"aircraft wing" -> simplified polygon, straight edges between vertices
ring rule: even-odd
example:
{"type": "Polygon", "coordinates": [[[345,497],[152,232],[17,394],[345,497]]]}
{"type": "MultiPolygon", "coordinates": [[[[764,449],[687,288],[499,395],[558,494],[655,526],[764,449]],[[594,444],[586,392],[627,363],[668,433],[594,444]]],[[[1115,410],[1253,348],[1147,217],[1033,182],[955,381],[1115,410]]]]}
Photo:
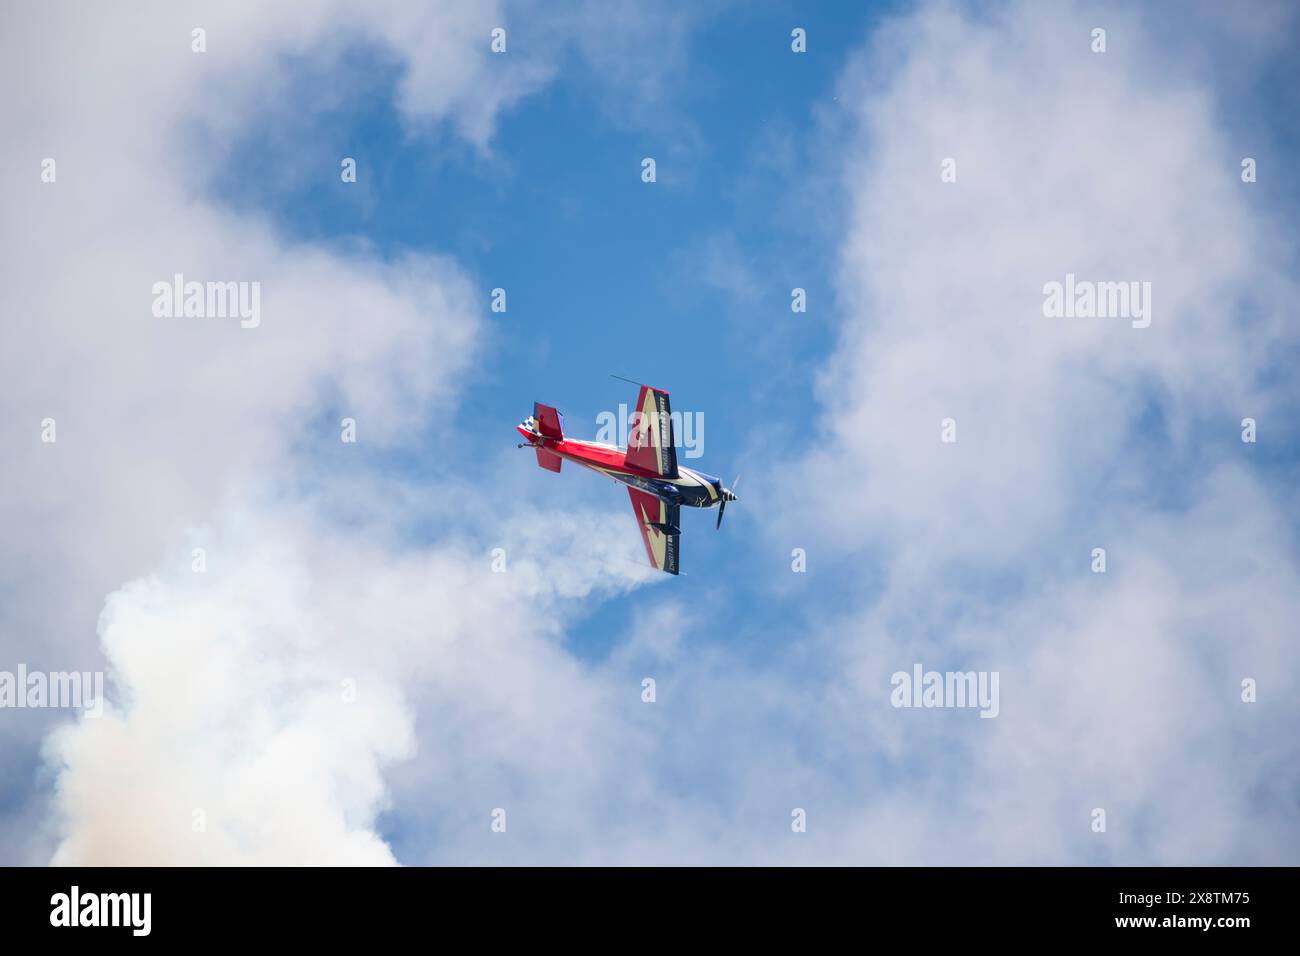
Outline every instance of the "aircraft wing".
{"type": "Polygon", "coordinates": [[[629,436],[625,464],[649,471],[660,477],[678,478],[678,469],[668,392],[642,385],[640,390],[629,436]]]}
{"type": "Polygon", "coordinates": [[[650,494],[628,486],[629,495],[650,562],[656,568],[670,574],[678,574],[680,530],[680,505],[671,505],[650,494]]]}

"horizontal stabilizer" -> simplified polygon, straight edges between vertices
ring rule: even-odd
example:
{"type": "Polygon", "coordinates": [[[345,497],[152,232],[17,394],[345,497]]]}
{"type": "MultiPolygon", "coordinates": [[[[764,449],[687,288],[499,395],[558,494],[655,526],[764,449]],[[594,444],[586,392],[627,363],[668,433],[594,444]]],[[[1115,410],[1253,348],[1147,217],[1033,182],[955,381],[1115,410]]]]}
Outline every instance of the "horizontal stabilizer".
{"type": "Polygon", "coordinates": [[[558,473],[561,471],[562,461],[561,457],[540,447],[535,448],[538,465],[543,468],[558,473]]]}

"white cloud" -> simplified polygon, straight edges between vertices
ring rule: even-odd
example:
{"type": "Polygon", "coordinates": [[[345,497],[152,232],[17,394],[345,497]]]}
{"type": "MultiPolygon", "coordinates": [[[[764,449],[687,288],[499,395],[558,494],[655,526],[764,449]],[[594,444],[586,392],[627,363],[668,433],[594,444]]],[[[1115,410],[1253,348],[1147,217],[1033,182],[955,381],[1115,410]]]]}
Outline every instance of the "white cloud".
{"type": "MultiPolygon", "coordinates": [[[[248,667],[254,631],[262,622],[168,579],[118,588],[148,573],[191,527],[209,525],[224,500],[243,501],[249,486],[290,488],[327,479],[309,466],[317,451],[338,447],[338,417],[354,417],[365,450],[404,440],[426,423],[445,435],[459,385],[483,337],[483,294],[454,262],[426,253],[384,260],[290,241],[259,215],[233,212],[206,192],[238,137],[285,112],[294,62],[326,68],[352,46],[370,47],[399,68],[396,104],[413,132],[442,123],[486,151],[499,114],[545,82],[566,38],[551,33],[542,14],[525,8],[506,57],[489,52],[491,27],[516,25],[496,4],[362,5],[338,2],[293,9],[250,3],[93,7],[73,3],[6,6],[0,31],[0,80],[25,94],[5,100],[0,199],[11,227],[0,232],[0,288],[9,321],[0,366],[6,409],[0,433],[7,459],[0,481],[0,521],[14,547],[0,567],[5,596],[0,617],[0,657],[55,668],[97,669],[102,664],[92,625],[105,594],[116,593],[102,622],[103,651],[140,702],[99,725],[84,725],[64,736],[58,754],[71,764],[60,790],[71,826],[60,859],[121,858],[134,844],[114,841],[84,817],[96,792],[120,794],[145,779],[158,788],[122,826],[140,838],[142,856],[162,861],[173,844],[138,832],[150,812],[188,802],[144,746],[183,761],[186,752],[153,723],[176,698],[167,673],[140,659],[141,648],[157,650],[173,626],[190,629],[180,640],[226,675],[248,672],[255,701],[283,674],[248,667]],[[235,320],[153,318],[152,286],[177,274],[202,281],[258,282],[261,287],[261,325],[241,330],[235,320]],[[226,626],[248,630],[248,646],[216,648],[226,626]],[[41,443],[41,421],[56,419],[57,443],[41,443]],[[41,182],[42,160],[56,161],[57,181],[41,182]],[[191,50],[195,28],[206,30],[206,53],[191,50]],[[527,42],[529,19],[546,42],[527,42]]],[[[302,859],[332,852],[327,842],[308,850],[300,827],[309,823],[351,859],[382,861],[388,852],[368,827],[383,798],[377,768],[410,748],[399,691],[378,699],[349,737],[314,689],[292,698],[305,712],[255,729],[232,722],[217,747],[251,735],[242,775],[214,797],[223,813],[241,821],[249,800],[299,771],[321,790],[310,822],[281,802],[266,841],[247,827],[205,844],[204,859],[302,859]],[[318,746],[341,731],[337,755],[318,746]],[[284,758],[295,747],[304,755],[298,768],[284,758]]],[[[0,854],[38,860],[45,844],[15,812],[0,829],[0,854]]],[[[5,727],[6,749],[30,751],[50,718],[41,713],[5,727]]],[[[591,583],[563,565],[554,575],[530,571],[560,592],[580,595],[591,583]]],[[[300,172],[337,182],[339,157],[323,156],[300,172]]],[[[226,717],[238,710],[241,691],[227,701],[217,683],[209,704],[226,717]]],[[[262,595],[282,617],[302,594],[262,595]]],[[[194,767],[198,787],[221,777],[216,766],[194,767]]],[[[289,640],[270,632],[267,653],[289,640]]]]}
{"type": "Polygon", "coordinates": [[[1224,430],[1269,399],[1255,387],[1255,373],[1280,329],[1284,244],[1273,225],[1251,211],[1230,146],[1216,132],[1213,97],[1189,78],[1161,74],[1141,27],[1120,12],[1107,16],[1113,48],[1102,56],[1089,52],[1087,16],[1023,5],[975,22],[946,7],[930,7],[878,39],[873,51],[889,64],[873,73],[874,56],[859,63],[840,100],[860,103],[861,142],[845,172],[854,212],[841,266],[843,296],[853,309],[835,362],[820,384],[835,448],[822,467],[861,470],[867,491],[842,502],[852,521],[836,523],[854,533],[867,529],[969,556],[997,533],[1003,555],[1013,558],[1096,482],[1152,396],[1164,403],[1175,441],[1185,446],[1191,422],[1225,410],[1224,430]],[[1105,280],[1145,280],[1153,283],[1154,322],[1141,331],[1122,321],[1047,319],[1042,315],[1043,285],[1068,273],[1105,280]],[[939,443],[940,421],[957,420],[957,445],[939,443]],[[956,159],[958,182],[940,182],[940,162],[956,159]],[[1266,311],[1257,318],[1249,306],[1260,298],[1266,311]]]}
{"type": "Polygon", "coordinates": [[[1237,174],[1242,146],[1225,138],[1215,94],[1160,47],[1160,37],[1121,9],[1104,12],[1110,51],[1091,54],[1088,37],[1099,12],[1023,3],[976,17],[934,4],[889,26],[849,72],[840,94],[861,134],[844,170],[853,212],[839,273],[847,317],[835,359],[821,381],[826,443],[803,463],[809,487],[853,485],[830,511],[819,506],[786,515],[791,526],[815,527],[822,568],[864,561],[882,574],[883,592],[828,635],[846,671],[835,696],[844,745],[890,768],[844,849],[891,862],[1293,862],[1275,837],[1297,826],[1284,804],[1295,780],[1276,777],[1279,748],[1294,766],[1296,660],[1286,650],[1297,607],[1295,546],[1283,533],[1284,495],[1250,465],[1255,448],[1237,441],[1239,419],[1259,408],[1276,414],[1291,397],[1263,383],[1271,352],[1294,338],[1281,321],[1295,288],[1285,272],[1291,249],[1273,221],[1254,207],[1237,174]],[[884,706],[890,673],[918,661],[935,670],[1001,670],[1002,716],[972,723],[884,706]],[[1044,318],[1041,287],[1070,271],[1083,279],[1152,281],[1155,317],[1147,330],[1120,321],[1044,318]],[[1267,673],[1273,686],[1267,703],[1242,704],[1240,679],[1267,673]],[[1089,572],[1091,547],[1108,548],[1108,574],[1089,572]],[[1091,833],[1089,812],[1109,808],[1109,834],[1091,833]],[[940,442],[941,419],[957,420],[957,444],[940,442]],[[941,182],[941,161],[956,159],[957,182],[941,182]],[[910,819],[900,820],[895,800],[911,797],[910,819]]]}
{"type": "Polygon", "coordinates": [[[1286,645],[1298,571],[1274,490],[1229,452],[1192,453],[1216,420],[1233,436],[1239,407],[1263,415],[1282,399],[1256,383],[1288,289],[1278,233],[1240,198],[1212,98],[1196,78],[1154,68],[1155,39],[1125,14],[1109,14],[1111,53],[1087,53],[1088,18],[1027,3],[983,21],[925,6],[860,57],[840,96],[862,138],[847,150],[845,186],[853,213],[840,278],[848,313],[839,350],[822,383],[828,451],[801,464],[814,487],[861,486],[787,517],[809,542],[811,568],[879,561],[885,593],[807,638],[783,633],[782,661],[764,668],[725,643],[699,654],[682,607],[656,600],[633,615],[634,637],[603,664],[582,663],[559,643],[582,600],[621,594],[646,580],[625,515],[550,515],[457,493],[423,503],[414,487],[331,474],[310,501],[296,487],[325,407],[354,408],[367,441],[387,442],[447,410],[480,333],[479,295],[454,264],[428,256],[387,263],[291,244],[257,218],[233,215],[202,197],[221,142],[254,118],[282,53],[329,59],[340,35],[362,29],[408,67],[398,95],[409,122],[445,120],[483,147],[498,113],[545,79],[550,59],[526,57],[509,78],[451,40],[445,65],[424,61],[424,45],[474,35],[480,14],[409,20],[387,7],[364,24],[343,4],[256,17],[238,5],[210,14],[207,61],[188,52],[188,11],[122,31],[71,6],[56,20],[4,29],[3,80],[35,85],[31,106],[8,106],[5,166],[33,172],[0,185],[15,220],[40,225],[0,237],[6,310],[24,317],[0,363],[9,402],[0,519],[28,552],[3,568],[10,589],[31,588],[2,623],[20,646],[85,662],[91,635],[72,636],[109,592],[98,631],[119,695],[106,717],[65,727],[51,738],[60,862],[393,862],[382,813],[414,862],[1284,862],[1293,782],[1296,667],[1286,645]],[[263,327],[248,331],[148,319],[148,285],[172,272],[264,281],[263,327]],[[965,722],[888,707],[888,674],[917,660],[935,669],[989,667],[1003,671],[1001,716],[965,722]],[[1157,314],[1148,330],[1043,319],[1041,285],[1066,273],[1153,281],[1157,314]],[[1166,489],[1140,411],[1154,401],[1166,414],[1169,452],[1188,465],[1166,489]],[[209,552],[209,573],[195,576],[179,543],[190,528],[209,552]],[[638,682],[647,665],[661,678],[659,703],[643,705],[638,682]],[[511,839],[498,841],[486,826],[492,806],[510,811],[511,839]],[[1093,805],[1111,809],[1111,833],[1099,839],[1087,827],[1093,805]],[[57,187],[38,183],[39,157],[61,156],[57,187]],[[1086,572],[1093,542],[1110,549],[1107,577],[1086,572]],[[1239,677],[1260,677],[1261,703],[1238,703],[1239,677]],[[485,540],[505,546],[510,571],[493,575],[485,540]],[[37,422],[58,416],[60,443],[41,447],[37,422]],[[938,421],[958,418],[959,444],[939,444],[938,421]],[[809,808],[809,833],[789,833],[791,807],[809,808]],[[404,532],[441,523],[449,529],[430,545],[404,532]],[[939,160],[957,158],[958,184],[939,183],[939,160]],[[356,677],[357,701],[343,702],[339,681],[356,677]]]}
{"type": "Polygon", "coordinates": [[[179,552],[155,573],[110,594],[98,630],[113,673],[111,702],[104,716],[64,727],[49,740],[48,757],[58,770],[55,802],[62,839],[54,862],[85,864],[382,864],[395,862],[376,828],[376,815],[390,805],[385,775],[394,763],[418,756],[432,778],[426,800],[445,802],[446,779],[479,764],[500,764],[529,780],[562,772],[566,786],[582,790],[583,773],[600,772],[589,748],[602,738],[610,745],[624,737],[603,683],[587,680],[579,665],[551,640],[567,599],[625,588],[651,572],[612,560],[615,552],[600,548],[556,567],[534,541],[597,533],[597,541],[622,542],[611,518],[535,516],[529,529],[518,519],[496,530],[508,557],[505,573],[493,572],[491,554],[455,542],[395,549],[388,540],[395,528],[342,528],[317,506],[249,500],[203,531],[209,570],[194,574],[188,551],[179,552]],[[417,708],[423,710],[427,731],[416,738],[417,708]]]}

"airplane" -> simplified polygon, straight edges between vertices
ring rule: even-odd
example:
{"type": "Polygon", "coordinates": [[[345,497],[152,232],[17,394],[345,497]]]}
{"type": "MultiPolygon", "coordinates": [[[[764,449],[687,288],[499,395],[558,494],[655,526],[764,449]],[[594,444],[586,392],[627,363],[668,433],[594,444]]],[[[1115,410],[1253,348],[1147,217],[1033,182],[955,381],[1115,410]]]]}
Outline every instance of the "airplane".
{"type": "Polygon", "coordinates": [[[719,508],[716,528],[720,529],[726,502],[738,500],[733,490],[724,487],[721,479],[678,464],[673,432],[668,392],[641,384],[626,451],[615,445],[568,438],[563,433],[563,418],[555,408],[535,402],[533,414],[515,427],[527,442],[516,446],[535,448],[538,466],[558,474],[565,459],[625,484],[651,566],[673,575],[679,574],[681,505],[706,509],[716,504],[719,508]]]}

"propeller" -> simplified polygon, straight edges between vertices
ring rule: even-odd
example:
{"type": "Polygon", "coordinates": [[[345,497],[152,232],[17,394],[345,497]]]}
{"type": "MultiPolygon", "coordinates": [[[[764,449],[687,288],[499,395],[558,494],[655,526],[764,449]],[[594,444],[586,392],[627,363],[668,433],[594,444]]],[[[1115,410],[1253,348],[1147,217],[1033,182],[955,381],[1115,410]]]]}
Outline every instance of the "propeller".
{"type": "MultiPolygon", "coordinates": [[[[726,503],[729,501],[739,500],[733,490],[724,487],[721,491],[721,498],[715,530],[719,530],[725,510],[726,503]]],[[[733,482],[733,488],[738,486],[740,477],[739,474],[733,482]]]]}

